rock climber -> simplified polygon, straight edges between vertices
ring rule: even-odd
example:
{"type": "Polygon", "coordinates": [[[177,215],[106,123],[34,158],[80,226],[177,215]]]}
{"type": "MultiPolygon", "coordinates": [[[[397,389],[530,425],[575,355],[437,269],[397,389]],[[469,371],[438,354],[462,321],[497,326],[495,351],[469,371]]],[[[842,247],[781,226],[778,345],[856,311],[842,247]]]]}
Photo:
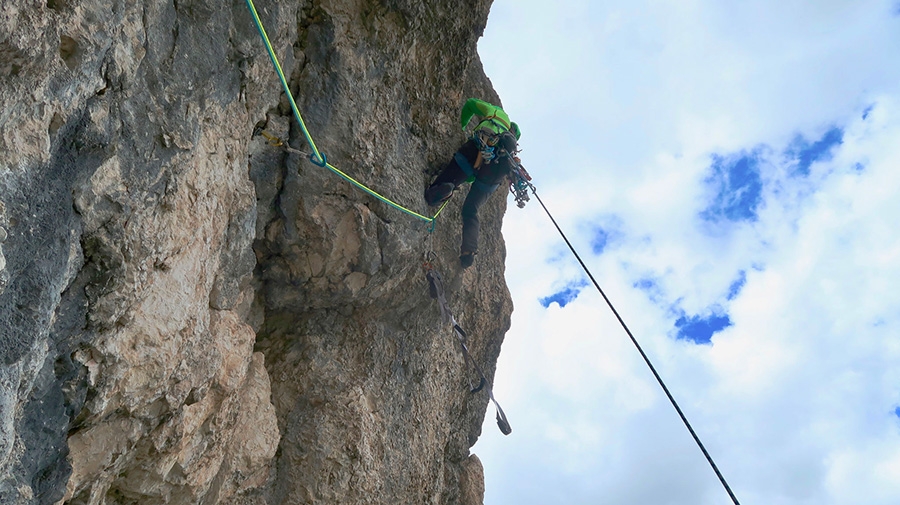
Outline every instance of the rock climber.
{"type": "Polygon", "coordinates": [[[425,199],[429,206],[436,206],[446,201],[459,186],[465,182],[472,183],[462,207],[462,242],[460,252],[460,261],[463,268],[471,266],[477,252],[480,226],[477,214],[479,208],[507,176],[513,172],[518,165],[519,160],[516,156],[518,149],[517,142],[521,134],[518,125],[510,120],[506,112],[497,106],[475,98],[468,98],[461,111],[461,125],[464,131],[473,116],[479,116],[480,120],[472,136],[461,146],[425,193],[425,199]]]}

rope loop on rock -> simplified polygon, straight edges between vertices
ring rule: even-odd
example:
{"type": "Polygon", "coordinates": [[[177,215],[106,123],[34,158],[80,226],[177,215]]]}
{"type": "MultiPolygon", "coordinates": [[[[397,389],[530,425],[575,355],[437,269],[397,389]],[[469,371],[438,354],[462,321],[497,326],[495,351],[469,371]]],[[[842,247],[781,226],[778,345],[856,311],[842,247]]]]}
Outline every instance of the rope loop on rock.
{"type": "Polygon", "coordinates": [[[440,208],[434,216],[429,217],[409,209],[385,197],[356,180],[327,162],[327,156],[318,149],[307,128],[291,92],[283,70],[274,51],[273,47],[260,19],[256,8],[252,0],[244,0],[253,18],[255,24],[288,99],[294,116],[301,129],[312,152],[309,156],[309,161],[318,166],[328,169],[366,193],[404,213],[433,224],[444,207],[440,208]]]}
{"type": "Polygon", "coordinates": [[[314,153],[309,156],[309,161],[315,165],[323,168],[327,168],[328,164],[326,154],[321,152],[317,155],[314,153]]]}

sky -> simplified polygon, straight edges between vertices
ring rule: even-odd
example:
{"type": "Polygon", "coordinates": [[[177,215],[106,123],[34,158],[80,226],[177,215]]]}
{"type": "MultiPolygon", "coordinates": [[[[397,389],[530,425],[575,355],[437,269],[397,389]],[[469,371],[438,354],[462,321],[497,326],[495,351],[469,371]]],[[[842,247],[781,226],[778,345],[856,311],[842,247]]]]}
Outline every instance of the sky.
{"type": "MultiPolygon", "coordinates": [[[[900,166],[900,0],[801,1],[623,0],[546,2],[529,0],[495,0],[478,52],[506,110],[522,128],[521,157],[540,195],[646,352],[742,504],[895,505],[900,502],[900,166]]],[[[498,431],[489,406],[481,439],[473,449],[485,466],[486,504],[714,505],[732,502],[626,334],[565,245],[535,198],[522,210],[510,204],[502,227],[507,246],[506,277],[516,306],[497,366],[494,390],[514,430],[507,438],[498,431]]]]}

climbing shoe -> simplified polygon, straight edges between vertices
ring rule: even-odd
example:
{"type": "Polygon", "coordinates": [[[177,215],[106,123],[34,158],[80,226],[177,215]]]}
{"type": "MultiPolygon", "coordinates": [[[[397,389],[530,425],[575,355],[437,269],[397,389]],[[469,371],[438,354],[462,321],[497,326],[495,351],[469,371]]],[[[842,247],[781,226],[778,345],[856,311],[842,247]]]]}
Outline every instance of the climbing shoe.
{"type": "Polygon", "coordinates": [[[463,252],[460,256],[460,263],[463,268],[468,268],[473,264],[474,260],[475,252],[463,252]]]}
{"type": "Polygon", "coordinates": [[[425,200],[429,206],[437,206],[449,199],[456,187],[453,183],[448,182],[433,185],[426,190],[425,195],[425,200]]]}

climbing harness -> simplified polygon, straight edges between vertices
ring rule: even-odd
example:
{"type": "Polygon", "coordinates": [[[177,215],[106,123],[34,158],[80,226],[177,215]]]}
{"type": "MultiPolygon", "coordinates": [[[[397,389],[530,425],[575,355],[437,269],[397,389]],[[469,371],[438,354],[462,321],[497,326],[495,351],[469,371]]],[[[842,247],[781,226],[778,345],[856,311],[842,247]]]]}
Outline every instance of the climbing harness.
{"type": "MultiPolygon", "coordinates": [[[[413,211],[381,195],[337,168],[328,162],[325,154],[318,149],[307,128],[292,94],[283,71],[266,32],[259,17],[257,10],[252,0],[245,0],[261,38],[291,106],[292,112],[304,135],[308,146],[312,151],[308,156],[308,160],[319,167],[326,168],[366,193],[404,213],[433,224],[444,207],[441,207],[434,216],[429,217],[413,211]]],[[[298,153],[302,151],[293,150],[298,153]]]]}
{"type": "Polygon", "coordinates": [[[508,152],[504,149],[498,146],[503,135],[513,135],[507,131],[499,133],[492,132],[483,128],[477,128],[470,138],[476,145],[481,155],[482,162],[489,163],[497,157],[506,156],[514,156],[518,151],[512,152],[508,152]]]}
{"type": "Polygon", "coordinates": [[[485,163],[491,162],[495,156],[495,148],[501,136],[486,129],[480,128],[475,130],[471,138],[475,143],[481,155],[481,161],[485,163]]]}
{"type": "Polygon", "coordinates": [[[482,369],[470,354],[467,344],[467,335],[453,315],[446,298],[442,278],[431,262],[431,253],[426,253],[426,258],[423,264],[426,277],[429,283],[429,296],[437,301],[440,309],[442,321],[450,324],[461,347],[466,368],[471,364],[479,378],[479,384],[473,387],[469,380],[470,393],[475,394],[487,387],[488,396],[496,408],[496,420],[499,428],[504,435],[510,435],[512,429],[501,407],[495,398],[482,369]]]}
{"type": "Polygon", "coordinates": [[[537,193],[535,188],[531,183],[526,181],[525,185],[530,189],[579,263],[607,304],[647,365],[678,414],[692,437],[735,505],[740,505],[735,495],[700,439],[679,406],[645,352],[588,268],[537,193]]]}
{"type": "Polygon", "coordinates": [[[470,139],[475,145],[478,150],[478,156],[474,168],[461,153],[457,152],[454,156],[458,166],[469,176],[468,181],[479,186],[487,193],[491,193],[498,187],[500,183],[489,185],[475,178],[475,172],[485,163],[489,163],[504,158],[508,158],[513,168],[509,175],[510,191],[514,194],[518,207],[522,208],[528,200],[527,187],[524,183],[532,179],[521,165],[518,155],[517,141],[513,141],[516,147],[511,151],[501,144],[501,139],[505,136],[515,137],[509,130],[497,134],[485,129],[476,129],[470,139]]]}

